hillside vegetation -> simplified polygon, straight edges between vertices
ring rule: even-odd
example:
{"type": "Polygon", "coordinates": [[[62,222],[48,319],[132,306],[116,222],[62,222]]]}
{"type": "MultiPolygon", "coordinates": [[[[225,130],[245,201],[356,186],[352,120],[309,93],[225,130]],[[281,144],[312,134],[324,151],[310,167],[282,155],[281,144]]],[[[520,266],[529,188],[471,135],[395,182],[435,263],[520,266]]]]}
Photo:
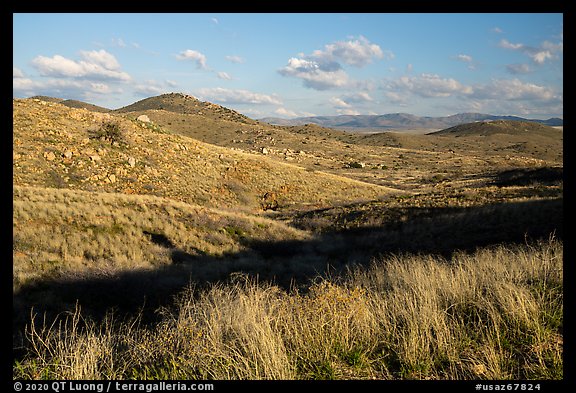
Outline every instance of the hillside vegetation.
{"type": "Polygon", "coordinates": [[[253,120],[234,111],[180,93],[148,98],[115,111],[92,108],[90,104],[46,97],[13,100],[13,378],[32,379],[550,379],[563,379],[563,132],[539,125],[508,122],[473,123],[432,135],[388,133],[360,135],[313,125],[273,126],[253,120]]]}

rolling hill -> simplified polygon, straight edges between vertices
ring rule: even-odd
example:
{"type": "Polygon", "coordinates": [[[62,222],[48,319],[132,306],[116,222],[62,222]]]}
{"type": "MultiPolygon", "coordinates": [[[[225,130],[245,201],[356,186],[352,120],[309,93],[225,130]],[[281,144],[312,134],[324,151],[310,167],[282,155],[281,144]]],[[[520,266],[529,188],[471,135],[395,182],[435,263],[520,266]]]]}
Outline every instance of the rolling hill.
{"type": "Polygon", "coordinates": [[[485,136],[498,134],[519,135],[527,137],[538,135],[553,138],[558,138],[562,136],[562,131],[549,126],[530,121],[495,120],[493,121],[484,121],[462,124],[435,132],[430,133],[429,135],[443,135],[466,136],[485,136]]]}
{"type": "Polygon", "coordinates": [[[169,93],[147,98],[127,106],[114,110],[113,113],[122,113],[139,112],[159,110],[181,114],[192,115],[199,115],[209,119],[215,119],[235,121],[240,123],[255,124],[256,122],[248,117],[230,109],[213,103],[200,101],[192,96],[180,93],[169,93]]]}
{"type": "Polygon", "coordinates": [[[184,136],[167,132],[155,124],[142,122],[116,114],[93,112],[35,99],[14,99],[13,137],[14,185],[51,187],[103,192],[113,192],[162,196],[189,203],[215,207],[241,208],[257,212],[261,207],[261,198],[267,193],[276,194],[280,206],[287,208],[297,205],[352,201],[356,199],[372,199],[394,190],[320,172],[313,172],[289,163],[279,162],[262,154],[256,155],[212,145],[184,136]],[[107,123],[117,124],[118,135],[106,135],[101,126],[107,123]]]}

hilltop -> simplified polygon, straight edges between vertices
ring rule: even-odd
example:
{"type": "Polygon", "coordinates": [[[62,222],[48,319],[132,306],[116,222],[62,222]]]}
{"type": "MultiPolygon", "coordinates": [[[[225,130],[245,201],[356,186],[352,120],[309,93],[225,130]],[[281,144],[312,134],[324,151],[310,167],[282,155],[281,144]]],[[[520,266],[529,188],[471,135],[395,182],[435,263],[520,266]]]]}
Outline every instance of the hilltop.
{"type": "Polygon", "coordinates": [[[248,117],[228,108],[213,103],[201,101],[190,95],[179,93],[169,93],[144,99],[130,105],[114,110],[115,113],[125,113],[161,110],[180,114],[191,115],[199,115],[209,119],[226,120],[250,124],[255,124],[256,122],[248,117]]]}
{"type": "Polygon", "coordinates": [[[110,109],[99,106],[89,103],[77,100],[71,99],[65,99],[39,95],[37,96],[30,97],[30,99],[37,99],[46,102],[58,103],[66,106],[72,108],[86,109],[95,112],[102,112],[104,113],[112,111],[110,109]]]}
{"type": "Polygon", "coordinates": [[[444,135],[467,136],[479,135],[484,136],[499,134],[520,135],[527,137],[538,135],[553,138],[557,138],[562,135],[562,131],[546,125],[530,121],[495,120],[493,121],[484,121],[462,124],[432,133],[429,135],[444,135]]]}
{"type": "Polygon", "coordinates": [[[320,172],[312,172],[291,164],[274,160],[261,154],[257,155],[212,145],[184,136],[167,132],[156,124],[143,122],[115,114],[92,112],[85,109],[75,109],[56,103],[33,99],[17,100],[13,104],[14,108],[13,133],[14,185],[66,188],[92,191],[163,196],[188,203],[217,207],[241,208],[254,211],[261,209],[262,198],[266,193],[275,194],[280,206],[285,208],[305,204],[319,204],[376,198],[393,190],[320,172]],[[107,135],[101,126],[106,123],[117,124],[118,135],[107,135]]]}

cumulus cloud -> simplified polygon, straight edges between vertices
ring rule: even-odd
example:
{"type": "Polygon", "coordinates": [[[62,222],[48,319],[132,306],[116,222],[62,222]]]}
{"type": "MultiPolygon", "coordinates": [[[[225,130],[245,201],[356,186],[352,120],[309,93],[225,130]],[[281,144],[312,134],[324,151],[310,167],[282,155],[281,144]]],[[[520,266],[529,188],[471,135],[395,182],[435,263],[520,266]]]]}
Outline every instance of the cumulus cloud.
{"type": "Polygon", "coordinates": [[[82,59],[77,61],[58,55],[52,57],[38,56],[32,60],[31,65],[43,76],[47,76],[61,78],[80,78],[96,80],[105,80],[128,81],[131,79],[130,75],[120,70],[120,65],[114,56],[102,49],[98,51],[81,51],[80,54],[82,59]]]}
{"type": "Polygon", "coordinates": [[[505,49],[518,51],[528,56],[537,64],[543,64],[548,60],[557,59],[562,52],[563,54],[563,40],[558,43],[553,43],[549,41],[545,41],[538,47],[529,46],[521,43],[512,43],[505,39],[502,39],[499,43],[500,47],[505,49]]]}
{"type": "Polygon", "coordinates": [[[347,86],[350,82],[348,75],[343,69],[343,64],[358,67],[363,67],[370,63],[375,59],[387,57],[392,59],[394,55],[390,52],[385,52],[376,44],[370,43],[365,37],[361,36],[356,39],[352,38],[347,41],[339,41],[325,45],[323,49],[313,51],[310,55],[299,54],[299,56],[290,58],[287,65],[278,71],[282,76],[289,76],[302,79],[304,86],[318,90],[325,90],[347,86]]]}
{"type": "Polygon", "coordinates": [[[295,112],[291,110],[282,107],[275,109],[274,112],[275,114],[284,117],[293,118],[298,117],[298,114],[295,112]]]}
{"type": "Polygon", "coordinates": [[[240,89],[229,89],[217,87],[215,88],[204,88],[199,90],[197,94],[201,99],[213,102],[217,102],[229,104],[264,104],[283,105],[280,99],[274,95],[268,95],[240,89]]]}
{"type": "Polygon", "coordinates": [[[287,65],[278,72],[284,76],[290,76],[302,79],[305,86],[311,88],[318,90],[325,90],[345,86],[349,80],[348,75],[334,63],[322,64],[315,61],[298,58],[290,58],[287,65]]]}
{"type": "Polygon", "coordinates": [[[359,92],[357,93],[345,94],[339,97],[334,97],[330,98],[329,103],[335,108],[336,108],[338,113],[343,114],[352,114],[352,112],[358,112],[354,108],[354,104],[362,104],[373,101],[372,97],[368,93],[364,92],[359,92]]]}
{"type": "Polygon", "coordinates": [[[412,93],[426,98],[433,97],[447,97],[458,94],[470,94],[473,90],[468,86],[464,85],[452,78],[443,78],[435,74],[421,74],[417,76],[402,76],[397,80],[390,83],[388,86],[394,90],[406,90],[412,93]]]}
{"type": "Polygon", "coordinates": [[[208,69],[207,64],[207,59],[205,55],[198,51],[188,49],[181,52],[175,57],[179,60],[189,60],[195,62],[198,69],[208,69]]]}
{"type": "Polygon", "coordinates": [[[364,36],[360,36],[356,39],[352,39],[347,41],[338,41],[334,43],[328,44],[321,50],[315,50],[310,57],[315,59],[320,63],[342,62],[346,64],[358,67],[362,67],[372,62],[374,58],[381,58],[386,57],[390,59],[394,58],[394,54],[390,51],[385,52],[376,44],[372,44],[364,36]]]}
{"type": "Polygon", "coordinates": [[[494,80],[487,84],[475,86],[473,92],[469,97],[476,99],[520,100],[535,101],[549,101],[561,99],[561,96],[552,89],[544,86],[523,82],[518,79],[513,79],[509,80],[503,79],[494,80]]]}
{"type": "Polygon", "coordinates": [[[16,95],[24,96],[43,95],[64,98],[77,99],[84,100],[89,99],[97,95],[105,95],[123,92],[118,88],[112,88],[109,84],[96,81],[77,79],[52,78],[43,80],[34,80],[27,78],[13,78],[13,90],[16,95]]]}

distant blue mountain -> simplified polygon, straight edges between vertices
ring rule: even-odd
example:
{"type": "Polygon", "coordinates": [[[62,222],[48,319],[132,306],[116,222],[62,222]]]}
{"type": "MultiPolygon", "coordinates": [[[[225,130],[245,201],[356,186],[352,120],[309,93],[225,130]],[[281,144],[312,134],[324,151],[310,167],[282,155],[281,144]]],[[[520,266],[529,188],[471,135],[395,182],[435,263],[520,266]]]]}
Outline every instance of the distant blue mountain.
{"type": "Polygon", "coordinates": [[[301,125],[311,123],[326,127],[347,129],[362,128],[398,130],[404,129],[435,128],[441,129],[471,122],[495,120],[528,121],[534,122],[550,126],[563,126],[563,119],[557,118],[551,118],[546,120],[525,118],[514,116],[505,116],[475,113],[462,113],[449,116],[439,117],[422,117],[404,113],[391,113],[393,114],[375,115],[349,115],[302,117],[290,119],[275,118],[271,117],[259,119],[259,121],[277,125],[301,125]]]}

